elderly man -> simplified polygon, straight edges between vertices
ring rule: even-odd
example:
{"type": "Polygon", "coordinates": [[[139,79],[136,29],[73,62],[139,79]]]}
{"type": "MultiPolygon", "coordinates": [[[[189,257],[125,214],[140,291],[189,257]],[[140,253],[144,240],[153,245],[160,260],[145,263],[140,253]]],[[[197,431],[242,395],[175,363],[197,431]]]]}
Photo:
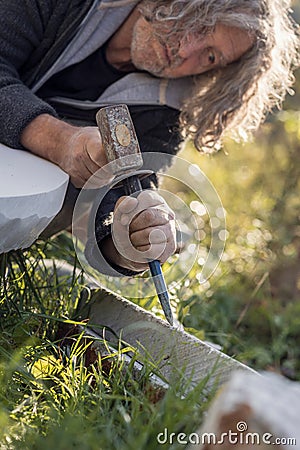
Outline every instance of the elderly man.
{"type": "MultiPolygon", "coordinates": [[[[281,102],[292,81],[291,69],[297,61],[298,40],[295,26],[288,14],[289,0],[114,0],[22,0],[1,0],[0,53],[1,57],[0,76],[1,119],[0,142],[14,148],[24,148],[55,163],[70,175],[71,184],[65,205],[70,205],[76,196],[76,188],[81,188],[90,177],[107,163],[94,119],[96,110],[106,104],[125,103],[130,107],[142,150],[175,153],[182,137],[191,138],[197,148],[210,150],[217,146],[225,131],[232,130],[242,135],[258,126],[267,111],[281,102]]],[[[149,248],[149,235],[153,229],[161,229],[165,236],[163,262],[175,249],[175,238],[172,213],[154,197],[132,222],[130,228],[131,242],[136,249],[145,250],[149,248]]],[[[142,271],[146,265],[128,260],[120,255],[111,242],[107,216],[114,209],[116,200],[112,193],[108,208],[99,213],[99,247],[108,262],[126,270],[142,271]]],[[[123,215],[132,211],[132,200],[125,199],[119,206],[123,215]]],[[[102,184],[111,179],[109,171],[102,184]]]]}

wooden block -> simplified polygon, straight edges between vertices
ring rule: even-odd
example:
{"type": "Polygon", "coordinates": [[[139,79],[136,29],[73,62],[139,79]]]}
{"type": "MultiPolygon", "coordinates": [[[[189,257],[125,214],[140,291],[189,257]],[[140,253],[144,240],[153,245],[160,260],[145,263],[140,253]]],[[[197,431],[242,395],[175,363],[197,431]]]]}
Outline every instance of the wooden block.
{"type": "MultiPolygon", "coordinates": [[[[255,377],[259,376],[254,370],[223,353],[212,346],[183,331],[179,325],[171,327],[167,322],[109,290],[105,289],[99,289],[93,279],[86,277],[85,283],[91,290],[89,302],[85,303],[84,297],[82,298],[81,319],[88,319],[87,333],[103,338],[103,326],[105,329],[104,336],[111,348],[119,348],[120,339],[139,351],[142,358],[146,358],[154,363],[159,369],[159,376],[169,385],[185,379],[188,391],[203,380],[207,379],[206,389],[207,393],[228,381],[233,372],[239,371],[250,373],[255,377]]],[[[62,261],[55,261],[57,275],[72,279],[73,267],[62,261]]],[[[45,267],[52,267],[52,261],[44,261],[45,267]]]]}
{"type": "Polygon", "coordinates": [[[105,337],[108,341],[117,344],[116,335],[153,361],[159,368],[162,375],[169,384],[175,382],[184,377],[190,388],[208,377],[207,388],[208,390],[227,381],[233,371],[239,370],[257,374],[253,370],[221,352],[210,345],[185,332],[179,327],[172,327],[165,321],[148,312],[129,301],[107,290],[94,290],[86,316],[89,320],[89,326],[97,333],[97,326],[104,326],[113,330],[115,335],[106,329],[105,337]]]}

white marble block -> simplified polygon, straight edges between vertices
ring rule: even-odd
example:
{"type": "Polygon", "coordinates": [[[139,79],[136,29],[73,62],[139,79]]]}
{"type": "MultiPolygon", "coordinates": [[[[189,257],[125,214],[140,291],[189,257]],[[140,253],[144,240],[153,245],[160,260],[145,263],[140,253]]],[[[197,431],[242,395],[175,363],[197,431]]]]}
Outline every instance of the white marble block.
{"type": "Polygon", "coordinates": [[[33,243],[61,209],[68,183],[68,175],[55,165],[26,151],[12,149],[0,143],[0,254],[12,250],[27,248],[33,243]]]}

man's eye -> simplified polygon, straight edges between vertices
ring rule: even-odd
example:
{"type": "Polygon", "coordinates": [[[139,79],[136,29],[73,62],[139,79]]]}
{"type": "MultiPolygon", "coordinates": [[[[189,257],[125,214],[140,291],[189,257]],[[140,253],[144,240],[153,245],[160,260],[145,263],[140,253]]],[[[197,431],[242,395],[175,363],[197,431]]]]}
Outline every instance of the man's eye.
{"type": "Polygon", "coordinates": [[[209,52],[208,57],[209,62],[210,64],[214,64],[216,60],[215,54],[213,52],[209,52]]]}

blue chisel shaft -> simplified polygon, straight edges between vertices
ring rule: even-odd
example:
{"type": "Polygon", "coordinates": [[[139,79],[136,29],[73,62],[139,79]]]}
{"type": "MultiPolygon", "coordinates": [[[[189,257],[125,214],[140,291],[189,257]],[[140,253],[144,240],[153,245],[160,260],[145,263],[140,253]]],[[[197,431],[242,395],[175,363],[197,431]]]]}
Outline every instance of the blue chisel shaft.
{"type": "Polygon", "coordinates": [[[156,290],[159,299],[164,312],[166,318],[170,325],[173,325],[173,318],[172,311],[170,305],[170,301],[168,292],[164,277],[162,271],[160,263],[158,260],[153,260],[148,263],[153,280],[156,290]]]}
{"type": "MultiPolygon", "coordinates": [[[[166,318],[170,325],[173,325],[173,318],[168,291],[160,263],[158,260],[153,260],[148,263],[150,271],[156,290],[159,299],[164,312],[166,318]]],[[[127,195],[130,195],[134,193],[142,190],[142,186],[140,181],[138,177],[135,175],[127,178],[123,180],[123,184],[127,195]]]]}

